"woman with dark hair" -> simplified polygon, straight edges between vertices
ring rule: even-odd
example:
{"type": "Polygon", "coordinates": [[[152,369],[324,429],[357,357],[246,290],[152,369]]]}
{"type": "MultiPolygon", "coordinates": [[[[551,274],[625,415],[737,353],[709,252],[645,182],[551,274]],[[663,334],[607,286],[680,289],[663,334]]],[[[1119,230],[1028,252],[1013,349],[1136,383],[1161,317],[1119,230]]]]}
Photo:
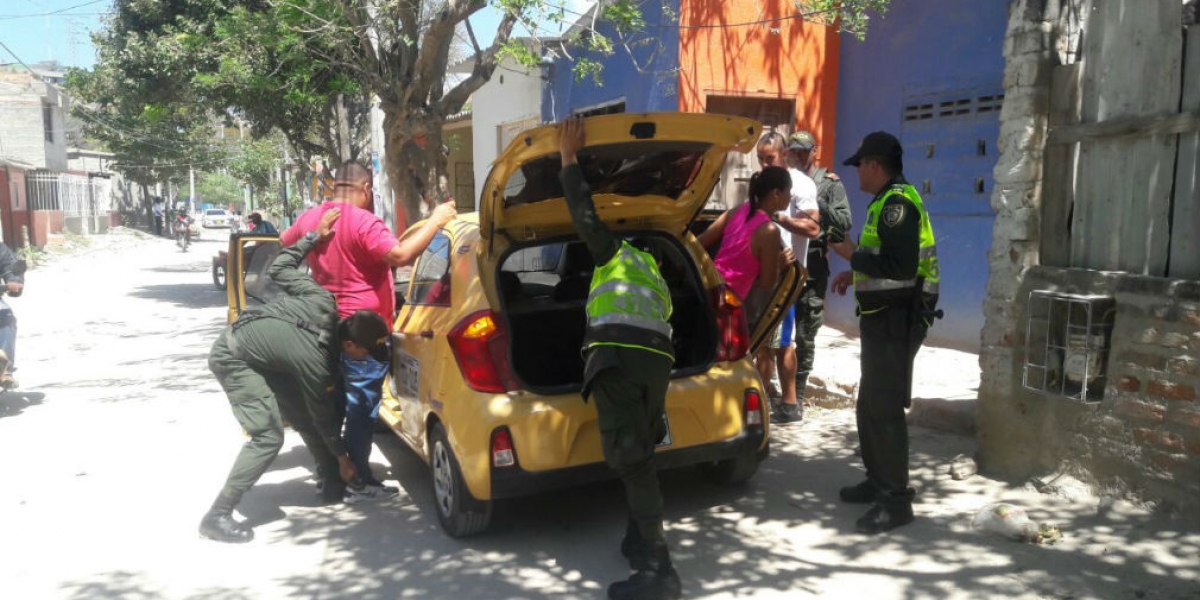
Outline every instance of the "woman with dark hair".
{"type": "Polygon", "coordinates": [[[791,176],[785,168],[771,166],[752,176],[749,185],[749,200],[741,205],[725,212],[706,230],[698,237],[698,241],[707,248],[719,243],[720,247],[714,260],[715,267],[735,293],[744,300],[754,286],[770,291],[777,285],[779,272],[794,259],[782,241],[780,228],[771,221],[770,215],[787,207],[791,197],[791,176]]]}

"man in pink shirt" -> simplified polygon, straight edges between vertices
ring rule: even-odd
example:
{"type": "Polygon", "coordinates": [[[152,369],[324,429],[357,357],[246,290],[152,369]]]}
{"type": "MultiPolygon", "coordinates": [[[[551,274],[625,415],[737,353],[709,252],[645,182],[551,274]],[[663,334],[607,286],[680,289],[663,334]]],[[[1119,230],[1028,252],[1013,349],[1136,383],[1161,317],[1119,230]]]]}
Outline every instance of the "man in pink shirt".
{"type": "MultiPolygon", "coordinates": [[[[454,201],[438,205],[420,229],[401,243],[373,211],[372,173],[354,161],[347,161],[337,172],[333,199],[307,211],[279,237],[284,247],[294,244],[305,232],[314,230],[322,215],[330,209],[341,209],[341,215],[336,226],[337,233],[330,242],[312,251],[307,258],[313,279],[336,297],[340,317],[345,318],[360,310],[376,312],[388,325],[394,321],[395,304],[393,268],[413,264],[439,230],[457,215],[454,201]]],[[[363,487],[348,489],[346,500],[351,503],[366,499],[394,495],[398,490],[383,485],[373,475],[369,465],[371,442],[388,362],[388,356],[355,357],[342,353],[341,362],[346,404],[345,434],[347,450],[359,473],[363,487]]]]}

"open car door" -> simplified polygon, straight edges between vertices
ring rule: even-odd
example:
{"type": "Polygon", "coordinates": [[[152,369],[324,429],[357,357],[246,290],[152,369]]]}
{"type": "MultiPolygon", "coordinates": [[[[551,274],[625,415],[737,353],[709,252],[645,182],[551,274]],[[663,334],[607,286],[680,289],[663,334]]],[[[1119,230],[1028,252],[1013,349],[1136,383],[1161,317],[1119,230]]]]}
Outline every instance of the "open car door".
{"type": "MultiPolygon", "coordinates": [[[[285,293],[267,276],[267,271],[281,250],[278,235],[246,233],[229,236],[228,265],[226,270],[228,309],[227,321],[232,323],[247,307],[264,304],[285,293]]],[[[301,268],[306,272],[308,268],[306,262],[301,268]]]]}
{"type": "Polygon", "coordinates": [[[750,333],[749,353],[753,356],[764,344],[770,343],[773,332],[796,301],[802,291],[808,273],[798,262],[794,262],[782,271],[776,288],[772,291],[753,289],[743,304],[750,333]]]}

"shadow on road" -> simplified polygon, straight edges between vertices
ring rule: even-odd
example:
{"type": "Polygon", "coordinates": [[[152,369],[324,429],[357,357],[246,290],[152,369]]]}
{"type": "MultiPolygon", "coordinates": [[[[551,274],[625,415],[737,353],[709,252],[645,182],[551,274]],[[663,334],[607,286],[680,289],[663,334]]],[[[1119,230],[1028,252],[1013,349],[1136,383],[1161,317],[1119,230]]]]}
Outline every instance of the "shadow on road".
{"type": "Polygon", "coordinates": [[[21,414],[26,408],[42,404],[46,395],[41,392],[36,392],[15,390],[15,391],[0,392],[0,418],[14,416],[21,414]]]}
{"type": "Polygon", "coordinates": [[[170,284],[143,286],[129,292],[133,297],[166,302],[185,308],[210,308],[226,306],[227,302],[226,292],[217,289],[210,283],[170,284]]]}
{"type": "MultiPolygon", "coordinates": [[[[950,505],[955,494],[971,494],[939,475],[948,457],[930,432],[914,429],[912,466],[922,488],[916,523],[877,538],[854,534],[852,525],[864,508],[837,502],[836,486],[857,482],[863,474],[851,452],[847,428],[806,432],[820,438],[816,450],[800,455],[784,440],[756,478],[746,486],[722,488],[706,483],[694,468],[662,473],[672,555],[683,579],[685,597],[790,597],[827,594],[841,582],[858,582],[889,597],[922,598],[967,597],[1109,598],[1193,599],[1195,574],[1190,567],[1139,563],[1117,544],[1152,544],[1185,562],[1199,551],[1195,536],[1152,521],[1159,516],[1099,514],[1056,520],[1065,533],[1114,547],[1106,557],[1062,547],[1022,544],[954,527],[964,515],[936,514],[936,507],[950,505]]],[[[603,597],[606,584],[629,574],[618,548],[626,516],[620,483],[605,482],[496,503],[493,528],[478,537],[452,540],[438,526],[428,467],[391,434],[374,438],[390,468],[388,476],[399,481],[406,495],[394,501],[292,512],[254,544],[323,545],[326,568],[277,579],[285,597],[333,600],[392,600],[399,597],[476,599],[543,598],[566,599],[603,597]]],[[[310,507],[317,503],[312,485],[299,476],[283,483],[256,487],[244,500],[242,510],[256,525],[284,518],[283,506],[310,507]]],[[[116,571],[65,584],[69,598],[148,598],[156,595],[151,582],[138,585],[135,573],[116,571]]],[[[215,588],[205,591],[205,598],[243,598],[246,590],[215,588]]],[[[312,461],[299,446],[276,467],[312,461]]],[[[1057,516],[1031,506],[1031,517],[1041,521],[1057,516]]]]}

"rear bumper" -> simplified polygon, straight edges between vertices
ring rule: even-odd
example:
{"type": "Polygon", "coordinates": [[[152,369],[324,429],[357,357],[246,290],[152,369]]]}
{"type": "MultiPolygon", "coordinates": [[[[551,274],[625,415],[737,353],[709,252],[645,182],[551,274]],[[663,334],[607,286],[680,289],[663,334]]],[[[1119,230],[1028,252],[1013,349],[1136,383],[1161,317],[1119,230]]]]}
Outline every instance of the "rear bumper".
{"type": "MultiPolygon", "coordinates": [[[[616,478],[616,472],[603,462],[556,470],[533,472],[523,470],[517,456],[517,463],[511,467],[501,468],[491,467],[491,499],[498,499],[524,496],[548,490],[570,487],[592,482],[616,478]]],[[[767,454],[761,450],[766,432],[761,427],[748,430],[744,430],[737,436],[723,441],[656,453],[654,461],[657,471],[729,459],[747,453],[753,453],[763,459],[767,454]]]]}

